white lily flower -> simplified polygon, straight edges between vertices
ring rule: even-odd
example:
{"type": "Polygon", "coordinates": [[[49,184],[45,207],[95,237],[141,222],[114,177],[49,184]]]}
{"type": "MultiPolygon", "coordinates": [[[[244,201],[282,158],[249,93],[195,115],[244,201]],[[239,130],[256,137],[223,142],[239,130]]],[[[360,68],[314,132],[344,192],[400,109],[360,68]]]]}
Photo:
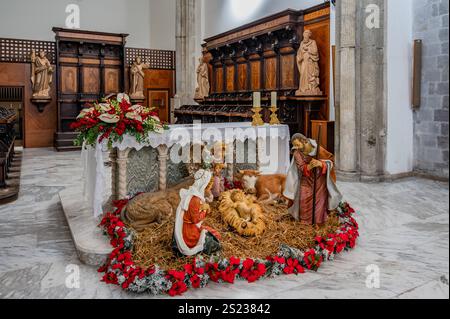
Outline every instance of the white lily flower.
{"type": "Polygon", "coordinates": [[[78,119],[84,118],[87,115],[93,112],[94,111],[94,107],[90,107],[92,108],[89,108],[81,110],[80,114],[77,116],[77,120],[78,119]]]}
{"type": "Polygon", "coordinates": [[[114,124],[120,121],[120,117],[118,115],[112,114],[103,114],[99,116],[99,119],[104,122],[110,124],[114,124]]]}
{"type": "Polygon", "coordinates": [[[141,122],[142,122],[142,118],[141,115],[138,114],[134,112],[130,112],[125,114],[126,118],[141,122]]]}
{"type": "Polygon", "coordinates": [[[104,112],[109,112],[112,108],[112,106],[110,104],[106,103],[102,103],[98,104],[100,108],[101,111],[104,112]]]}
{"type": "Polygon", "coordinates": [[[154,130],[154,132],[161,134],[164,133],[164,129],[162,125],[155,125],[154,130]]]}
{"type": "Polygon", "coordinates": [[[124,93],[119,93],[117,96],[117,100],[120,104],[123,100],[125,100],[129,103],[130,103],[130,99],[128,95],[124,93]]]}
{"type": "Polygon", "coordinates": [[[131,111],[132,110],[137,113],[142,113],[144,109],[144,107],[140,105],[134,105],[131,107],[131,111]]]}

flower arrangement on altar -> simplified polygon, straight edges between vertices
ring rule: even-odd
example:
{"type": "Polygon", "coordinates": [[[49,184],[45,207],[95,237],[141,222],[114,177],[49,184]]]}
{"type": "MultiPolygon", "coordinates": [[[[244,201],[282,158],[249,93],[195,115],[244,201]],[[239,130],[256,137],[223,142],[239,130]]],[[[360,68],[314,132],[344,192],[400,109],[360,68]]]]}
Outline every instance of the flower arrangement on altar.
{"type": "Polygon", "coordinates": [[[107,139],[109,147],[114,143],[122,140],[124,134],[134,136],[139,143],[144,142],[148,137],[148,133],[154,132],[157,133],[162,133],[169,127],[162,123],[158,115],[152,108],[148,108],[138,104],[134,105],[132,104],[128,95],[121,93],[115,97],[107,97],[100,103],[95,103],[82,110],[78,116],[75,122],[71,124],[71,128],[79,133],[74,145],[80,146],[84,145],[95,145],[97,141],[102,142],[107,139]]]}

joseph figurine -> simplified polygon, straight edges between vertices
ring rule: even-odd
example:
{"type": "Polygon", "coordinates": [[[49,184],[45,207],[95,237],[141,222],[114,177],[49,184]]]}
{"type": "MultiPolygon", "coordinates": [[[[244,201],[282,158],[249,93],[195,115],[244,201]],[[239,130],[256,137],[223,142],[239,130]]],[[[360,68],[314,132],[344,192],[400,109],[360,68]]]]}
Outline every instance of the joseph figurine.
{"type": "Polygon", "coordinates": [[[328,212],[337,208],[342,199],[342,195],[337,188],[336,184],[336,177],[334,167],[334,156],[321,146],[317,157],[318,145],[316,141],[305,137],[301,134],[297,134],[292,137],[293,151],[293,159],[288,174],[285,187],[284,196],[291,201],[289,211],[295,219],[303,224],[311,225],[313,220],[312,216],[314,192],[316,192],[315,209],[315,223],[322,226],[327,220],[328,212]],[[314,189],[314,178],[316,178],[316,189],[314,189]]]}
{"type": "Polygon", "coordinates": [[[305,30],[301,44],[297,54],[297,62],[298,68],[300,75],[300,81],[299,88],[296,92],[296,95],[323,95],[319,87],[320,83],[320,73],[319,62],[320,58],[317,44],[315,40],[311,39],[312,32],[309,30],[305,30]]]}

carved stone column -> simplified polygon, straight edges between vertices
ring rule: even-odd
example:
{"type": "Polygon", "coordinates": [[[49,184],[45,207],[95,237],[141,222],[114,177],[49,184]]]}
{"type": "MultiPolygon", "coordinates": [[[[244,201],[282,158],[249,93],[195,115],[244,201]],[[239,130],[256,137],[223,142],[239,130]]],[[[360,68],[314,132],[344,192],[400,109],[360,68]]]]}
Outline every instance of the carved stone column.
{"type": "Polygon", "coordinates": [[[111,192],[112,200],[118,200],[117,187],[117,149],[113,148],[110,152],[111,170],[111,192]]]}
{"type": "Polygon", "coordinates": [[[356,101],[356,9],[358,0],[343,0],[338,2],[337,6],[340,7],[340,14],[337,18],[337,33],[339,33],[340,39],[337,52],[339,57],[340,69],[346,71],[338,73],[339,90],[337,94],[339,97],[339,103],[336,121],[340,130],[335,134],[339,136],[339,148],[337,149],[339,161],[338,166],[340,172],[347,175],[356,174],[358,169],[357,164],[357,153],[358,145],[356,116],[357,118],[356,101]]]}
{"type": "Polygon", "coordinates": [[[169,148],[165,145],[159,145],[157,149],[158,153],[159,171],[159,191],[163,191],[167,189],[167,165],[169,157],[169,148]]]}
{"type": "Polygon", "coordinates": [[[194,97],[197,80],[196,79],[196,68],[198,64],[198,59],[201,55],[201,46],[202,42],[201,35],[201,0],[176,0],[176,77],[177,93],[174,99],[178,100],[175,104],[180,106],[196,104],[194,101],[194,97]]]}
{"type": "Polygon", "coordinates": [[[385,0],[343,0],[336,2],[336,20],[337,60],[338,66],[336,72],[337,83],[336,88],[336,150],[337,166],[340,179],[352,180],[378,181],[384,177],[386,123],[384,78],[385,72],[385,62],[384,47],[385,43],[384,20],[385,0]],[[367,24],[369,14],[378,14],[373,12],[373,8],[378,9],[380,25],[376,27],[367,24]]]}
{"type": "Polygon", "coordinates": [[[123,199],[127,197],[127,172],[128,156],[130,152],[131,149],[127,149],[122,151],[120,150],[117,151],[117,171],[116,175],[117,185],[116,184],[117,190],[117,198],[119,199],[123,199]]]}

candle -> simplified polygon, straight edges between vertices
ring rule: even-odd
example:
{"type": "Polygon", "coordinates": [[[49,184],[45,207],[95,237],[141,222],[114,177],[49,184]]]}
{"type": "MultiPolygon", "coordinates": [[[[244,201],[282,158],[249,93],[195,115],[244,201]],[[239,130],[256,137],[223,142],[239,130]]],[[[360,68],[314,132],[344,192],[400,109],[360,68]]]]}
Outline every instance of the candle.
{"type": "Polygon", "coordinates": [[[262,107],[261,106],[261,93],[259,92],[254,92],[253,97],[253,107],[256,108],[262,107]]]}
{"type": "Polygon", "coordinates": [[[276,108],[277,106],[277,93],[278,92],[274,91],[272,92],[271,93],[271,106],[276,108]]]}

